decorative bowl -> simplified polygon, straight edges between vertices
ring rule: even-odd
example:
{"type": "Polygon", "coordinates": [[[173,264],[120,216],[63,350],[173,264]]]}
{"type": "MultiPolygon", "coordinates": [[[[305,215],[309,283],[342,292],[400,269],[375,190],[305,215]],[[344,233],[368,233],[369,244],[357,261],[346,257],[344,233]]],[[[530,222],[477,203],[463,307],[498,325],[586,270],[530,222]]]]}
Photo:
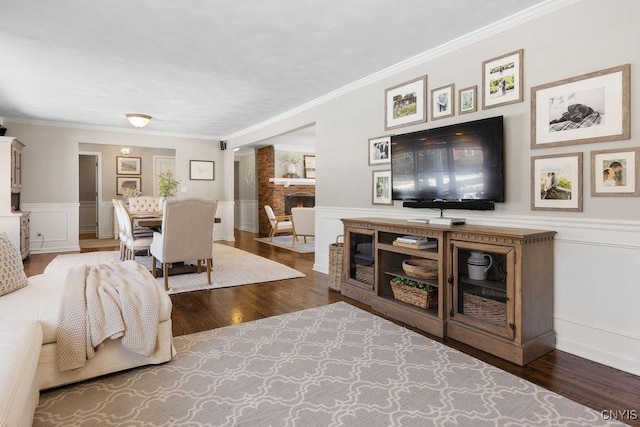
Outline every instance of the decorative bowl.
{"type": "Polygon", "coordinates": [[[402,266],[403,270],[407,276],[413,277],[421,279],[436,279],[438,276],[438,262],[433,260],[427,259],[408,259],[403,261],[402,266]]]}

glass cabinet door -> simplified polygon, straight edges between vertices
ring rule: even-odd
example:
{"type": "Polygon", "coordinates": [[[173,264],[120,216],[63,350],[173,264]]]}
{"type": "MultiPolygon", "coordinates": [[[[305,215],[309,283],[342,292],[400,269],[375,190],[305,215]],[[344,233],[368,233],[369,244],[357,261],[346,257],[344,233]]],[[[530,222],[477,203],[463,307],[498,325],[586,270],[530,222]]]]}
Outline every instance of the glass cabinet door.
{"type": "Polygon", "coordinates": [[[450,319],[511,339],[515,338],[514,307],[514,272],[515,252],[513,248],[496,245],[488,245],[453,241],[451,245],[451,270],[449,280],[451,285],[450,314],[450,319]]]}
{"type": "Polygon", "coordinates": [[[375,256],[374,235],[373,230],[348,229],[345,241],[345,248],[348,252],[348,256],[349,260],[347,281],[361,288],[373,291],[374,287],[375,267],[375,256]]]}

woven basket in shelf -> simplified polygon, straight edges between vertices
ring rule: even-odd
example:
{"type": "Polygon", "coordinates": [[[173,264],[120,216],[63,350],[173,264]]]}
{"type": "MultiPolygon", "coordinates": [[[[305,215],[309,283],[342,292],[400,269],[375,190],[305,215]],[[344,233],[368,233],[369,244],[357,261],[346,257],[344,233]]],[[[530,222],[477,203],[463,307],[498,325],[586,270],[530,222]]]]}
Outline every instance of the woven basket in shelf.
{"type": "Polygon", "coordinates": [[[390,282],[394,298],[400,301],[425,309],[431,308],[437,306],[437,290],[427,291],[391,281],[390,282]]]}

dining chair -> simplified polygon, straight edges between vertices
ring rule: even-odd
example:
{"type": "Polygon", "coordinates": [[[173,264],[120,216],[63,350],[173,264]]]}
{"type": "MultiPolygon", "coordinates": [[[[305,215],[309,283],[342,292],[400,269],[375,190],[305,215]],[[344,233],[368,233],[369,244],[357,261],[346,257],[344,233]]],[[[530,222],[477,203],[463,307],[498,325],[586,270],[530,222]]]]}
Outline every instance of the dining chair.
{"type": "Polygon", "coordinates": [[[307,207],[297,207],[291,209],[291,214],[293,222],[295,226],[295,237],[293,240],[292,247],[297,242],[298,238],[302,236],[304,239],[304,243],[307,243],[307,237],[315,237],[315,209],[307,207]]]}
{"type": "Polygon", "coordinates": [[[145,250],[149,253],[152,238],[146,231],[142,233],[135,233],[134,230],[131,218],[122,201],[118,199],[113,199],[113,202],[116,209],[115,211],[117,216],[120,229],[121,250],[121,259],[124,260],[130,259],[131,260],[135,259],[135,255],[136,251],[145,250]]]}
{"type": "Polygon", "coordinates": [[[132,197],[128,198],[128,211],[133,214],[134,213],[147,213],[158,212],[162,211],[162,199],[157,197],[145,196],[140,196],[136,197],[132,197]]]}
{"type": "Polygon", "coordinates": [[[264,207],[271,226],[271,231],[269,235],[270,242],[276,234],[292,233],[294,242],[296,238],[296,232],[295,228],[294,223],[291,215],[282,215],[276,216],[271,206],[265,205],[264,207]]]}
{"type": "Polygon", "coordinates": [[[201,273],[201,261],[205,260],[208,284],[211,284],[211,273],[213,242],[213,229],[218,200],[209,200],[194,198],[167,200],[163,209],[162,232],[155,232],[150,248],[152,259],[152,272],[155,278],[157,261],[162,262],[165,290],[169,289],[168,273],[170,264],[180,262],[197,261],[197,272],[201,273]]]}

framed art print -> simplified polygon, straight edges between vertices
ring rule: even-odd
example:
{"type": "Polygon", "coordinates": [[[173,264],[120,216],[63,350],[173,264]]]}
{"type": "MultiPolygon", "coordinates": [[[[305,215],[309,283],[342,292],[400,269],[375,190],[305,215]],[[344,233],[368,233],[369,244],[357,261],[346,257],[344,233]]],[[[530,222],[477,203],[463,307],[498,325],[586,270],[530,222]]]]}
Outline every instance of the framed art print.
{"type": "Polygon", "coordinates": [[[542,148],[587,143],[630,139],[630,65],[626,64],[534,87],[531,90],[531,148],[542,148]]]}
{"type": "Polygon", "coordinates": [[[304,155],[303,158],[304,178],[312,179],[316,179],[316,157],[312,155],[304,155]]]}
{"type": "Polygon", "coordinates": [[[368,140],[369,144],[369,160],[368,164],[371,165],[385,164],[390,163],[391,159],[391,136],[380,136],[382,137],[371,138],[368,140]]]}
{"type": "Polygon", "coordinates": [[[477,86],[473,86],[466,88],[458,90],[458,114],[462,114],[469,113],[477,111],[477,86]]]}
{"type": "Polygon", "coordinates": [[[523,49],[515,51],[483,62],[482,67],[482,74],[483,84],[482,88],[483,102],[483,109],[491,108],[523,101],[523,49]]]}
{"type": "Polygon", "coordinates": [[[141,191],[141,177],[116,177],[116,195],[124,195],[123,191],[126,187],[137,191],[141,191]]]}
{"type": "Polygon", "coordinates": [[[190,160],[190,180],[198,180],[213,181],[215,176],[214,161],[194,160],[190,160]]]}
{"type": "Polygon", "coordinates": [[[116,156],[116,175],[141,175],[141,157],[126,157],[116,156]]]}
{"type": "Polygon", "coordinates": [[[382,171],[373,171],[372,190],[372,204],[377,205],[392,205],[391,186],[391,170],[384,170],[382,171]]]}
{"type": "Polygon", "coordinates": [[[640,148],[631,148],[627,149],[618,149],[591,151],[591,196],[619,197],[624,196],[640,196],[640,175],[636,170],[640,154],[640,148]]]}
{"type": "Polygon", "coordinates": [[[558,210],[582,212],[582,152],[557,155],[540,156],[531,158],[531,195],[532,201],[531,210],[558,210]]]}
{"type": "Polygon", "coordinates": [[[390,88],[385,90],[385,130],[393,129],[419,123],[426,122],[426,106],[427,76],[423,76],[390,88]]]}
{"type": "Polygon", "coordinates": [[[431,119],[434,120],[453,116],[455,111],[455,92],[454,83],[449,85],[431,90],[431,119]]]}

